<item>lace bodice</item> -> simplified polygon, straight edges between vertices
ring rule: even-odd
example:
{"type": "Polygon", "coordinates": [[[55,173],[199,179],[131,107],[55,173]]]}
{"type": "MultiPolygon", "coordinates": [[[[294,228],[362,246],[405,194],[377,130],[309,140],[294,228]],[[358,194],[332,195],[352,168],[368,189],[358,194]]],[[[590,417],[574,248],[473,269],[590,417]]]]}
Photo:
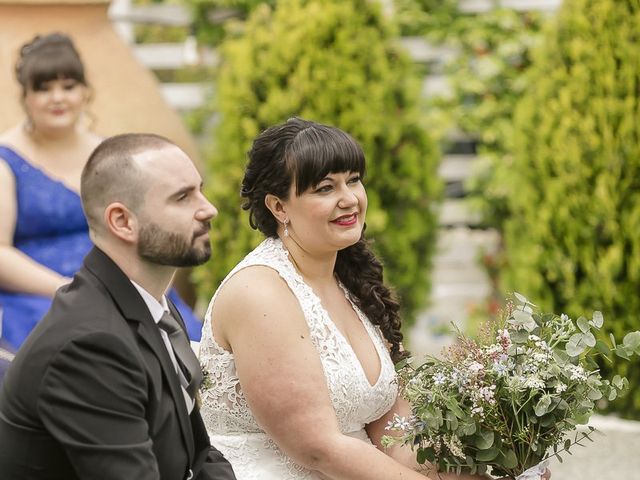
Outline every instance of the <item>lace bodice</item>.
{"type": "MultiPolygon", "coordinates": [[[[332,403],[342,432],[366,438],[363,428],[366,424],[379,418],[390,409],[396,399],[397,391],[394,368],[379,328],[373,325],[351,300],[348,291],[343,287],[344,292],[367,331],[374,344],[381,362],[380,375],[375,384],[370,384],[355,353],[345,338],[335,325],[311,288],[306,284],[289,259],[287,251],[279,239],[268,238],[262,243],[231,271],[220,287],[238,271],[252,265],[267,266],[277,271],[298,300],[308,325],[312,341],[318,352],[323,366],[332,403]]],[[[248,434],[265,434],[255,420],[247,404],[237,377],[233,355],[220,347],[213,338],[211,324],[211,310],[216,298],[214,294],[205,318],[200,349],[200,360],[207,373],[202,392],[202,414],[209,433],[217,439],[224,436],[236,437],[248,434]]],[[[251,457],[252,452],[229,452],[221,449],[232,463],[238,479],[263,477],[238,475],[238,467],[230,456],[246,463],[246,456],[251,457]]],[[[283,462],[298,473],[287,478],[308,478],[280,452],[271,439],[265,438],[268,447],[277,452],[283,462]]]]}

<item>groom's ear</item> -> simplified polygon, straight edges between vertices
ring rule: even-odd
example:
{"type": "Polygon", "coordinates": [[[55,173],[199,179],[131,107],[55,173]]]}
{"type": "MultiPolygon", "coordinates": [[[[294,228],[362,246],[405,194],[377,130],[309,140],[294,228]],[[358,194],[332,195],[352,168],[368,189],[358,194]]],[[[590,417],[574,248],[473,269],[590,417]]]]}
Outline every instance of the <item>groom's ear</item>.
{"type": "Polygon", "coordinates": [[[114,236],[128,243],[136,243],[138,234],[138,224],[136,216],[123,204],[119,202],[110,203],[105,209],[104,214],[104,222],[107,230],[114,236]]]}
{"type": "Polygon", "coordinates": [[[287,217],[286,209],[282,201],[276,196],[272,194],[267,194],[265,197],[265,205],[271,212],[276,219],[279,223],[284,223],[287,217]]]}

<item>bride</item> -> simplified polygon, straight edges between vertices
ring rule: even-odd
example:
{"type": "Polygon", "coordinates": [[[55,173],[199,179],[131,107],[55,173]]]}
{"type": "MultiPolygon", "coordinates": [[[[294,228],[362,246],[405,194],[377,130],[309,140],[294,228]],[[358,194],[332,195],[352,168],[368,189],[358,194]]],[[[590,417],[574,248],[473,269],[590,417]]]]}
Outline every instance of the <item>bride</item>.
{"type": "Polygon", "coordinates": [[[253,143],[242,186],[243,208],[249,210],[251,227],[259,229],[267,238],[229,273],[213,297],[207,313],[201,345],[201,361],[209,375],[202,393],[202,413],[213,443],[231,463],[238,480],[299,480],[306,479],[379,480],[477,477],[439,474],[416,464],[410,448],[383,449],[380,441],[393,414],[407,415],[410,409],[398,395],[393,362],[403,358],[398,304],[382,281],[382,266],[369,249],[363,235],[368,200],[362,181],[365,169],[364,151],[350,136],[336,128],[295,118],[260,133],[253,143]]]}

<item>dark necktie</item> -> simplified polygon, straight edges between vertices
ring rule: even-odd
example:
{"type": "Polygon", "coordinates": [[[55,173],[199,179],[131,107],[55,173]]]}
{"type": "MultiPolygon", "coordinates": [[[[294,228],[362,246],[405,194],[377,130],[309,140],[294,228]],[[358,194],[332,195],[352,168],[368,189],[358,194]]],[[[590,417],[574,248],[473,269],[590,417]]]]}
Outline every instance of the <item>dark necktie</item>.
{"type": "Polygon", "coordinates": [[[186,334],[176,319],[170,313],[165,312],[159,322],[159,327],[167,333],[179,365],[189,384],[184,387],[189,394],[193,399],[201,383],[203,378],[199,362],[191,347],[186,334]]]}

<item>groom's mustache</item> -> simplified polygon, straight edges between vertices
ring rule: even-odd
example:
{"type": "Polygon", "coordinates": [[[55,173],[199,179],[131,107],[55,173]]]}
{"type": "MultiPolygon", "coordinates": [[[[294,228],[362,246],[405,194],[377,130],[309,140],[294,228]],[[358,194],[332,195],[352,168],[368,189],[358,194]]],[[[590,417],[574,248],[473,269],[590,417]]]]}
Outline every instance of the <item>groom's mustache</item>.
{"type": "Polygon", "coordinates": [[[211,222],[207,221],[208,222],[203,222],[201,228],[195,231],[193,236],[194,240],[197,237],[205,234],[208,233],[211,227],[211,222]]]}

